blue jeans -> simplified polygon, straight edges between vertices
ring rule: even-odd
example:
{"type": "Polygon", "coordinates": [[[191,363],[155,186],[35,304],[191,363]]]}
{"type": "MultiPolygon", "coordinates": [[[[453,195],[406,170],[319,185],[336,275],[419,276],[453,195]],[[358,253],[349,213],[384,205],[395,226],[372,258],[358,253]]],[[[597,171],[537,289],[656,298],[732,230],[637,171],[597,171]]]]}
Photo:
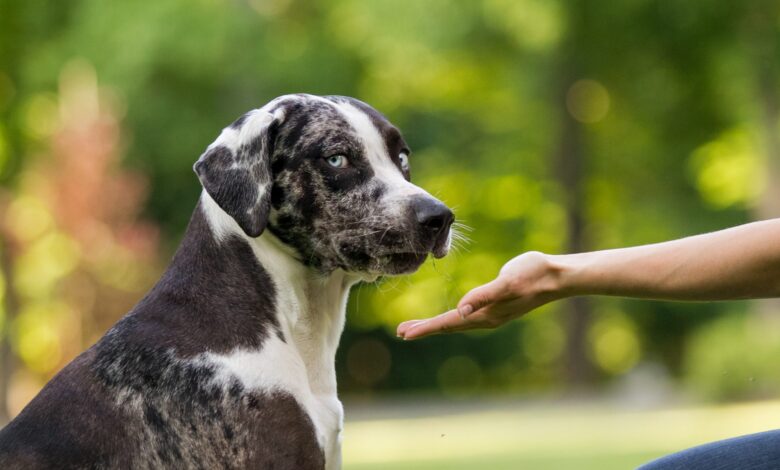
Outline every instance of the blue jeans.
{"type": "Polygon", "coordinates": [[[641,466],[636,470],[729,470],[733,469],[744,470],[775,470],[780,469],[780,429],[733,438],[706,444],[681,451],[655,460],[641,466]]]}

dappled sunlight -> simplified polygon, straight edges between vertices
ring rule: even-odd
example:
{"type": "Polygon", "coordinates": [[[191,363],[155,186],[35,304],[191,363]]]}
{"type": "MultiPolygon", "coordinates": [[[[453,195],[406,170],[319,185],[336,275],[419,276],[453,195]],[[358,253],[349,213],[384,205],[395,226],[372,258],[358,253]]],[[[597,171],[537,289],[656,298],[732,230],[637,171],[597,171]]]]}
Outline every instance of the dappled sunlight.
{"type": "Polygon", "coordinates": [[[565,333],[561,325],[549,316],[545,315],[541,315],[528,318],[526,324],[522,331],[522,335],[520,341],[524,355],[533,366],[552,366],[559,360],[565,346],[565,333]]]}
{"type": "Polygon", "coordinates": [[[731,314],[715,321],[697,331],[691,339],[688,354],[685,359],[685,380],[690,389],[699,396],[708,399],[726,400],[775,397],[780,386],[780,374],[775,360],[780,356],[780,331],[775,317],[771,316],[758,315],[745,318],[739,315],[731,314]]]}
{"type": "Polygon", "coordinates": [[[51,136],[57,129],[59,125],[57,96],[53,93],[49,92],[44,92],[31,96],[24,105],[24,129],[29,137],[36,139],[45,139],[51,136]]]}
{"type": "Polygon", "coordinates": [[[559,3],[540,0],[490,0],[483,3],[486,18],[498,25],[514,38],[519,47],[542,51],[550,50],[559,41],[563,34],[563,25],[559,3]]]}
{"type": "Polygon", "coordinates": [[[540,203],[542,199],[539,186],[535,182],[527,180],[518,174],[502,176],[490,179],[484,182],[484,188],[479,206],[483,208],[482,213],[496,220],[515,220],[525,217],[534,205],[540,203]]]}
{"type": "Polygon", "coordinates": [[[766,179],[763,171],[764,163],[760,153],[758,153],[752,136],[744,130],[734,130],[723,134],[717,139],[702,146],[695,151],[691,159],[691,166],[695,174],[698,188],[705,200],[716,207],[721,208],[737,205],[752,206],[766,188],[766,179]]]}
{"type": "Polygon", "coordinates": [[[14,320],[13,327],[16,331],[15,346],[20,358],[24,361],[31,371],[41,374],[49,373],[62,363],[63,357],[63,341],[75,339],[63,334],[68,327],[72,328],[77,325],[71,323],[74,316],[67,305],[61,302],[39,302],[26,305],[14,320]]]}
{"type": "Polygon", "coordinates": [[[49,232],[31,244],[25,252],[19,256],[16,267],[15,278],[15,287],[22,296],[27,298],[46,297],[52,295],[57,283],[65,276],[73,271],[79,262],[80,254],[79,248],[75,241],[63,233],[49,232]]]}
{"type": "Polygon", "coordinates": [[[634,322],[627,316],[621,312],[607,311],[602,313],[590,327],[588,338],[590,342],[592,358],[599,367],[609,374],[616,374],[625,373],[637,364],[641,356],[641,349],[634,322]]]}
{"type": "Polygon", "coordinates": [[[590,124],[598,122],[605,118],[609,110],[610,103],[609,94],[606,88],[600,83],[594,80],[586,79],[582,79],[572,84],[567,93],[566,102],[569,113],[576,119],[581,122],[590,124]]]}
{"type": "Polygon", "coordinates": [[[10,203],[6,210],[6,218],[5,223],[10,226],[15,227],[15,234],[22,240],[27,242],[32,241],[51,229],[54,223],[53,218],[44,201],[31,195],[22,194],[10,203]]]}

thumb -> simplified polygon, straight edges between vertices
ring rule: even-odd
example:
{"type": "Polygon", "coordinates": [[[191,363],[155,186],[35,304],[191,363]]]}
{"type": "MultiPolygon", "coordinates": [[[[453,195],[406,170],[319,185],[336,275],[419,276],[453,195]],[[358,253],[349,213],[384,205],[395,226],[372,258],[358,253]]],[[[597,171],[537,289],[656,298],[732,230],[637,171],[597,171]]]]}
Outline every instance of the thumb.
{"type": "Polygon", "coordinates": [[[506,289],[505,283],[497,279],[473,289],[463,296],[459,302],[457,308],[459,314],[463,318],[499,300],[504,296],[506,289]]]}

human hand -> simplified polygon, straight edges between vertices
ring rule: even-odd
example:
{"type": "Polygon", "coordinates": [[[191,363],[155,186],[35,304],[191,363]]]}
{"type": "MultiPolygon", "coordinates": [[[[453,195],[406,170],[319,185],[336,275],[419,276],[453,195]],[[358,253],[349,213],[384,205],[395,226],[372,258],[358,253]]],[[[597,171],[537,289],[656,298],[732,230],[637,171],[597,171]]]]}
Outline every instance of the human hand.
{"type": "Polygon", "coordinates": [[[495,280],[471,290],[458,303],[457,308],[428,319],[405,321],[398,326],[397,335],[405,340],[416,339],[439,333],[446,333],[483,328],[495,328],[523,315],[534,309],[559,297],[561,268],[553,261],[554,257],[538,252],[527,252],[512,259],[503,266],[495,280]]]}

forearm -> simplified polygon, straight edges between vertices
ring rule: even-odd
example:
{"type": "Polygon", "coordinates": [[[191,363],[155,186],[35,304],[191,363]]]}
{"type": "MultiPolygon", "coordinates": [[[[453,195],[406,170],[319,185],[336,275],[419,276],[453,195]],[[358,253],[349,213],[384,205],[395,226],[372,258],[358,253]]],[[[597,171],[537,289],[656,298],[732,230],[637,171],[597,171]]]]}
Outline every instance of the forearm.
{"type": "Polygon", "coordinates": [[[558,274],[561,296],[595,294],[676,300],[718,300],[780,296],[780,218],[740,226],[721,231],[658,244],[569,255],[553,256],[551,260],[558,274]]]}

